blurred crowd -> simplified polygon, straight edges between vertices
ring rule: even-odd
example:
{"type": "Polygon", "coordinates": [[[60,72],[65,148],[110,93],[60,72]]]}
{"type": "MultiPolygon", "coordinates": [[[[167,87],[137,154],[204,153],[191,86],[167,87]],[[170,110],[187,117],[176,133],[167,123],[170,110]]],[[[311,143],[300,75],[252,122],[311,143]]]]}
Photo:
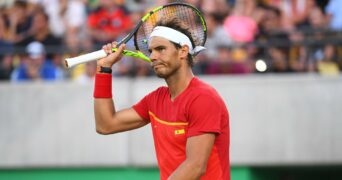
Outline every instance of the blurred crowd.
{"type": "MultiPolygon", "coordinates": [[[[184,0],[200,9],[204,14],[208,29],[206,46],[207,50],[196,56],[194,70],[195,74],[241,74],[264,73],[306,73],[339,74],[342,69],[342,1],[338,0],[184,0]]],[[[147,11],[153,7],[171,2],[167,0],[1,0],[0,5],[0,80],[16,82],[41,80],[48,81],[56,81],[71,80],[81,83],[91,82],[96,71],[96,62],[91,62],[79,65],[71,69],[64,69],[64,59],[99,49],[105,43],[120,40],[127,34],[147,11]]],[[[132,77],[153,75],[149,64],[140,60],[125,57],[121,62],[113,67],[113,76],[127,76],[132,77]]],[[[132,42],[128,42],[128,48],[134,48],[132,42]]]]}

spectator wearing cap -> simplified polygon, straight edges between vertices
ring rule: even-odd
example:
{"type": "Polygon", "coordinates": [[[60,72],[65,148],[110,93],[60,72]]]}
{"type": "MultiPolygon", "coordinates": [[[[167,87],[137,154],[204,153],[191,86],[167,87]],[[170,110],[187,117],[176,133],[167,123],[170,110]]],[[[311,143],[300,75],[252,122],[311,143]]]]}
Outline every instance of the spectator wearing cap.
{"type": "Polygon", "coordinates": [[[21,64],[15,69],[11,75],[11,82],[32,81],[39,81],[37,80],[52,81],[59,80],[63,79],[62,72],[54,65],[50,61],[46,59],[46,53],[44,45],[39,42],[36,41],[32,42],[26,46],[26,52],[27,54],[22,58],[24,58],[21,64]]]}

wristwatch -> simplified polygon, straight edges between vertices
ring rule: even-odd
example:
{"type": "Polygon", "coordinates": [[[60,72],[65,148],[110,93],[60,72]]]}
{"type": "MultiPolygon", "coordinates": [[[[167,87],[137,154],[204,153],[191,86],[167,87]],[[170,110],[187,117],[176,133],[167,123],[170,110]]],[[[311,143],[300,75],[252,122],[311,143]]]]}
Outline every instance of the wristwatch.
{"type": "Polygon", "coordinates": [[[112,69],[113,68],[109,67],[98,66],[98,72],[102,73],[106,73],[111,74],[112,73],[112,69]]]}

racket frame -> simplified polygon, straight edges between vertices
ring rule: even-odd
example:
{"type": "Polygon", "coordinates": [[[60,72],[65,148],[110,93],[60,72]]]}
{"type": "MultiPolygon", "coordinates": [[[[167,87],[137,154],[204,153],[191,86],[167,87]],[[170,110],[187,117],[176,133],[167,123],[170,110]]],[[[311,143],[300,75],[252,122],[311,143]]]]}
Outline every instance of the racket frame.
{"type": "MultiPolygon", "coordinates": [[[[135,36],[141,25],[152,15],[160,10],[169,6],[181,5],[190,7],[191,8],[195,11],[200,18],[201,20],[203,31],[204,31],[203,44],[206,42],[207,34],[207,28],[205,20],[200,11],[195,7],[186,3],[176,2],[172,3],[171,3],[157,7],[145,14],[131,32],[125,36],[122,40],[118,42],[117,46],[119,46],[124,43],[126,43],[134,36],[135,36]]],[[[76,57],[70,58],[66,58],[65,61],[65,65],[68,69],[78,64],[100,59],[106,57],[107,53],[103,50],[100,50],[81,55],[76,57]]],[[[137,45],[136,38],[134,38],[134,43],[136,50],[137,51],[126,50],[122,51],[125,56],[129,56],[133,57],[138,58],[147,62],[151,62],[150,58],[140,51],[138,46],[137,45]]],[[[112,51],[114,52],[118,49],[113,47],[112,51]]]]}

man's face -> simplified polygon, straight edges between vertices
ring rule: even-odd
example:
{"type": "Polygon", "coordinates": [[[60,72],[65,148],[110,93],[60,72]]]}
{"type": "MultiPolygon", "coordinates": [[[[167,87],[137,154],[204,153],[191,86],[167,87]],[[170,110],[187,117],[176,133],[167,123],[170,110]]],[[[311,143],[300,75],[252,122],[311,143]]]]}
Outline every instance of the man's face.
{"type": "Polygon", "coordinates": [[[179,59],[179,52],[177,48],[168,40],[164,38],[160,37],[152,37],[149,46],[150,53],[150,58],[152,62],[152,67],[157,76],[165,79],[176,73],[181,66],[181,62],[179,59]]]}
{"type": "Polygon", "coordinates": [[[32,57],[30,56],[28,57],[30,65],[38,67],[41,67],[43,65],[45,58],[44,60],[45,56],[43,55],[37,55],[33,56],[32,57]]]}

